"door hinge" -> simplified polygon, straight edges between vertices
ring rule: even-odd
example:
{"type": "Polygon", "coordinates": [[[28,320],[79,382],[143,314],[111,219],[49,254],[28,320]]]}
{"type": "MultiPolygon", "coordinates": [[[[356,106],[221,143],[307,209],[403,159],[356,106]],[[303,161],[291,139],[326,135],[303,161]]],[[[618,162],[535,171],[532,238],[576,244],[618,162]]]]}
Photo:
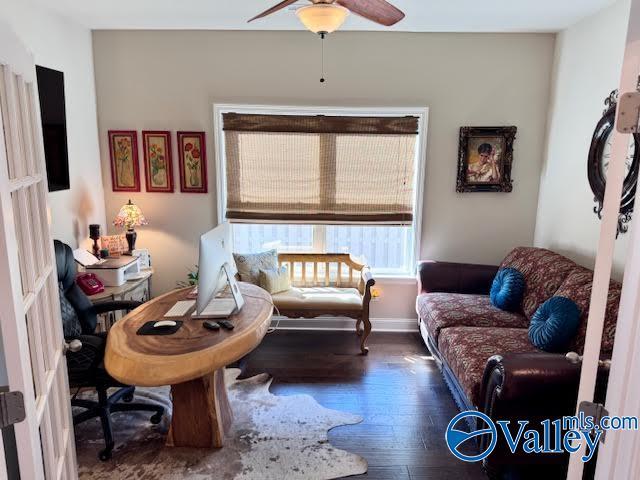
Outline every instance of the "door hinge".
{"type": "Polygon", "coordinates": [[[4,428],[13,424],[21,422],[25,419],[25,413],[24,398],[22,392],[16,391],[13,392],[5,391],[0,393],[0,428],[4,428]]]}
{"type": "Polygon", "coordinates": [[[619,98],[618,105],[617,121],[616,123],[618,131],[623,134],[640,133],[640,91],[623,93],[619,98]]]}
{"type": "MultiPolygon", "coordinates": [[[[592,417],[596,426],[596,428],[600,428],[601,421],[604,416],[609,416],[609,412],[607,410],[604,405],[598,403],[592,402],[584,401],[580,403],[579,412],[583,414],[588,417],[592,417]]],[[[602,432],[600,438],[600,442],[604,444],[606,435],[606,430],[602,429],[602,432]]]]}

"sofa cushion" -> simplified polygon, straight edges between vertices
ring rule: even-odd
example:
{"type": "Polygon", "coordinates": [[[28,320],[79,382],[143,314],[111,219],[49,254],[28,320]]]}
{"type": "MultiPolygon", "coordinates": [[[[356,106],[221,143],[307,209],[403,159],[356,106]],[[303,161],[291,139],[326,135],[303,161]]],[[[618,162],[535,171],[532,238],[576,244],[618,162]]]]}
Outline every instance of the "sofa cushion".
{"type": "MultiPolygon", "coordinates": [[[[584,347],[592,288],[593,272],[583,267],[578,267],[575,271],[570,274],[557,291],[555,295],[560,295],[571,299],[576,303],[581,312],[578,330],[570,346],[570,350],[575,351],[582,354],[584,347]]],[[[612,352],[613,348],[621,291],[621,283],[612,280],[610,284],[605,315],[605,319],[601,349],[602,353],[608,353],[612,352]]]]}
{"type": "Polygon", "coordinates": [[[554,296],[542,304],[535,313],[529,326],[528,335],[533,345],[542,350],[550,352],[566,353],[568,347],[575,336],[579,325],[580,311],[575,302],[563,296],[554,296]]]}
{"type": "Polygon", "coordinates": [[[522,304],[522,310],[530,320],[536,310],[548,299],[555,295],[557,290],[567,277],[571,273],[580,267],[572,261],[565,257],[554,252],[545,249],[524,247],[518,247],[508,254],[501,264],[500,268],[511,267],[521,272],[525,279],[525,291],[522,304]]]}
{"type": "Polygon", "coordinates": [[[513,268],[504,268],[499,270],[492,284],[490,292],[490,300],[493,305],[500,309],[513,312],[520,311],[525,288],[525,283],[524,276],[517,270],[513,268]]]}
{"type": "Polygon", "coordinates": [[[286,291],[272,295],[273,301],[277,308],[281,309],[306,311],[313,310],[359,311],[363,309],[362,297],[357,289],[353,288],[345,288],[323,287],[299,288],[295,287],[286,291]]]}
{"type": "Polygon", "coordinates": [[[439,349],[441,355],[448,365],[460,384],[471,404],[477,407],[481,404],[480,393],[484,370],[488,359],[494,355],[512,353],[528,353],[541,352],[529,342],[527,328],[499,328],[465,327],[445,328],[440,334],[439,349]]]}
{"type": "Polygon", "coordinates": [[[462,326],[495,327],[506,327],[527,328],[528,320],[520,313],[510,312],[499,309],[492,305],[489,296],[448,293],[429,293],[420,295],[417,300],[417,309],[426,326],[427,330],[437,345],[439,336],[442,330],[449,327],[462,326]]]}

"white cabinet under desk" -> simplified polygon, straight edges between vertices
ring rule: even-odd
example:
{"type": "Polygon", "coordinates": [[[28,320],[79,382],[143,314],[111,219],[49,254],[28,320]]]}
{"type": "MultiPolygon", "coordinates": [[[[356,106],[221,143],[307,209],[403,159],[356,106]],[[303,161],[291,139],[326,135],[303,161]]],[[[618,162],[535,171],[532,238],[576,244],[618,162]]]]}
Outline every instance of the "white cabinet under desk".
{"type": "MultiPolygon", "coordinates": [[[[141,270],[140,274],[146,274],[140,278],[133,279],[118,287],[105,287],[105,291],[89,297],[92,303],[125,300],[133,300],[145,303],[151,299],[151,280],[154,272],[152,268],[141,270]]],[[[128,312],[118,311],[98,315],[98,324],[97,331],[108,331],[114,323],[124,316],[128,312]]]]}

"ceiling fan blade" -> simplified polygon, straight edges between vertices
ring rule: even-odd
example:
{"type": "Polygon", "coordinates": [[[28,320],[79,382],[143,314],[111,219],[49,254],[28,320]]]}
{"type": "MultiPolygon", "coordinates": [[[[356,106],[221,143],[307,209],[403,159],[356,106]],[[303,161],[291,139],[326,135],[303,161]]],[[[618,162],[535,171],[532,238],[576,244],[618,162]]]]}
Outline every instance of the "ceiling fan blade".
{"type": "Polygon", "coordinates": [[[405,17],[405,14],[397,8],[384,0],[337,0],[336,2],[356,14],[379,24],[386,26],[391,26],[397,23],[405,17]]]}
{"type": "Polygon", "coordinates": [[[278,11],[294,3],[299,0],[285,0],[258,15],[248,20],[248,23],[258,19],[262,18],[278,11]]]}

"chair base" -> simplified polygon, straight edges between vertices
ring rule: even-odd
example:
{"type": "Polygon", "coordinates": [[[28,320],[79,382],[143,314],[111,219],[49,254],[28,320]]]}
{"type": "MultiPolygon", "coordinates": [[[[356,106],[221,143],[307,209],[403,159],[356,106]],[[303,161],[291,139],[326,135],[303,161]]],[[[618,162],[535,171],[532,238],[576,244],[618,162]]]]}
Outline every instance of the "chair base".
{"type": "Polygon", "coordinates": [[[85,408],[86,410],[74,416],[73,419],[74,426],[99,416],[103,430],[105,442],[105,448],[99,452],[99,460],[106,461],[110,459],[115,445],[113,438],[113,431],[111,419],[111,413],[130,411],[142,411],[155,412],[150,419],[152,424],[159,424],[164,414],[164,407],[157,405],[141,403],[132,403],[135,387],[130,386],[121,388],[109,397],[107,394],[107,387],[101,387],[97,388],[98,396],[98,401],[87,400],[83,399],[72,399],[71,404],[76,407],[85,408]],[[125,403],[119,403],[122,399],[125,403]]]}

